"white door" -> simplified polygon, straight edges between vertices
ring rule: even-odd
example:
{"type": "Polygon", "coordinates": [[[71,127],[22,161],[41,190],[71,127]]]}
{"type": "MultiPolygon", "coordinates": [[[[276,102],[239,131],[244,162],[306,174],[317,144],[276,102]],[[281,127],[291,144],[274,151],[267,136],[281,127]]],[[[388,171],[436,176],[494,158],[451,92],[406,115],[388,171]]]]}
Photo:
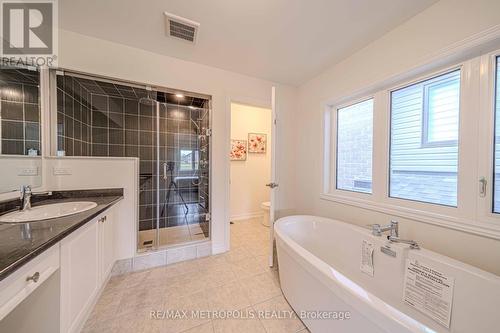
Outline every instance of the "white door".
{"type": "Polygon", "coordinates": [[[276,193],[278,185],[277,180],[276,162],[277,132],[277,121],[276,98],[276,89],[273,85],[272,90],[272,111],[271,146],[271,177],[270,183],[266,185],[271,188],[270,203],[270,233],[269,256],[269,265],[271,268],[274,264],[274,258],[273,254],[274,250],[274,223],[275,219],[276,199],[276,193]]]}

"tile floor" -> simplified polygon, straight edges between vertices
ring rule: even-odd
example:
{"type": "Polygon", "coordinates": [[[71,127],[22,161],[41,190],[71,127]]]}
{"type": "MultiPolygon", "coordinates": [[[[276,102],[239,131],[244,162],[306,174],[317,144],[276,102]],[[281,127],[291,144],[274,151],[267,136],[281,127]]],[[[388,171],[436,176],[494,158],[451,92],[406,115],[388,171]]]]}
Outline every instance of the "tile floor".
{"type": "Polygon", "coordinates": [[[269,268],[267,264],[267,256],[269,229],[260,224],[260,218],[235,222],[231,227],[231,251],[220,255],[212,256],[119,276],[113,277],[105,288],[82,332],[100,332],[166,333],[184,332],[188,333],[249,332],[255,333],[262,332],[304,333],[308,332],[300,320],[294,316],[285,316],[292,311],[281,292],[277,270],[269,268]],[[187,317],[172,319],[161,319],[164,311],[173,310],[182,317],[182,311],[187,310],[187,317]],[[215,310],[226,317],[230,314],[245,317],[236,319],[206,318],[207,313],[213,314],[215,310]],[[204,311],[205,317],[190,314],[198,310],[204,311]],[[151,311],[157,311],[157,319],[151,318],[151,311]],[[277,314],[284,315],[286,319],[276,319],[277,314]]]}

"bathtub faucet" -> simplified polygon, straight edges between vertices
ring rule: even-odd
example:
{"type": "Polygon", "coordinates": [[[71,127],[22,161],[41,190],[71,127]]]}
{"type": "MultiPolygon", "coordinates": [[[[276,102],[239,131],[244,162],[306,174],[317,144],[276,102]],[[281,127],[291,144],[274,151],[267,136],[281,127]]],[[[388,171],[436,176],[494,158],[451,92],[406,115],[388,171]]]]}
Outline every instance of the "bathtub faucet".
{"type": "Polygon", "coordinates": [[[399,235],[398,230],[398,222],[393,220],[392,220],[390,224],[385,226],[381,226],[380,224],[374,224],[370,225],[372,232],[373,235],[377,236],[381,236],[383,232],[390,231],[390,236],[392,237],[396,237],[396,239],[399,235]]]}
{"type": "Polygon", "coordinates": [[[387,236],[387,238],[390,242],[397,243],[409,244],[411,249],[420,249],[420,248],[417,242],[413,240],[409,240],[401,239],[397,237],[389,236],[387,236]]]}

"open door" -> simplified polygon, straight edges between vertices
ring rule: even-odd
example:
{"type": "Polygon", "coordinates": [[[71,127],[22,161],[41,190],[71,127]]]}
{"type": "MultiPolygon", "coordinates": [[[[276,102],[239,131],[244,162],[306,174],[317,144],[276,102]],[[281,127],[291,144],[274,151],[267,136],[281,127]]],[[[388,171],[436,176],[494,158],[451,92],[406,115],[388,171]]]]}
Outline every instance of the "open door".
{"type": "Polygon", "coordinates": [[[271,188],[270,199],[270,228],[269,261],[269,265],[271,268],[274,264],[274,227],[276,204],[276,193],[278,185],[277,180],[276,166],[277,128],[277,121],[276,98],[276,90],[274,86],[272,88],[272,122],[271,135],[272,139],[271,144],[271,180],[269,184],[265,185],[271,188]]]}

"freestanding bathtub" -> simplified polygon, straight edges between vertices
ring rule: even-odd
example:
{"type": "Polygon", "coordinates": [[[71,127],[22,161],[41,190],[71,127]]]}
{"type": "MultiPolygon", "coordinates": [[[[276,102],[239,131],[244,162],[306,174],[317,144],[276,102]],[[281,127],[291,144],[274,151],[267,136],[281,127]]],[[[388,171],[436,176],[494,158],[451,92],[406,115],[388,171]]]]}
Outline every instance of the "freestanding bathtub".
{"type": "MultiPolygon", "coordinates": [[[[424,249],[414,250],[403,244],[389,244],[385,236],[373,236],[370,230],[343,222],[315,216],[289,216],[275,222],[275,230],[281,287],[286,298],[311,332],[357,333],[400,332],[418,332],[489,333],[500,332],[500,277],[463,263],[424,249]],[[440,323],[435,316],[441,315],[442,305],[434,300],[424,302],[434,312],[434,318],[404,301],[404,284],[407,261],[433,268],[432,274],[441,274],[454,283],[451,306],[451,317],[446,324],[440,323]],[[363,240],[373,245],[373,276],[360,270],[363,240]],[[381,247],[390,250],[383,253],[381,247]]],[[[425,284],[420,284],[416,286],[426,288],[425,284]]]]}

